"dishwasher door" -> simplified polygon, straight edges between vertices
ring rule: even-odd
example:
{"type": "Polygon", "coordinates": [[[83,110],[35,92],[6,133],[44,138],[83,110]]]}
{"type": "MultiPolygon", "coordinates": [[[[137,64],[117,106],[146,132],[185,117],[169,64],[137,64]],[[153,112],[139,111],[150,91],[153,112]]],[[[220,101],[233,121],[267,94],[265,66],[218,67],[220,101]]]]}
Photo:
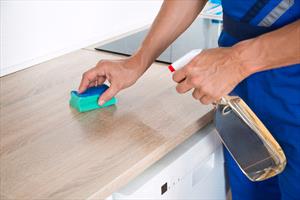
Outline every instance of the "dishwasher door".
{"type": "Polygon", "coordinates": [[[216,132],[212,125],[209,125],[192,136],[186,141],[153,165],[127,185],[112,195],[112,199],[117,200],[133,200],[154,199],[158,200],[163,199],[193,199],[198,200],[217,199],[219,200],[226,199],[224,169],[224,163],[222,147],[216,132]]]}

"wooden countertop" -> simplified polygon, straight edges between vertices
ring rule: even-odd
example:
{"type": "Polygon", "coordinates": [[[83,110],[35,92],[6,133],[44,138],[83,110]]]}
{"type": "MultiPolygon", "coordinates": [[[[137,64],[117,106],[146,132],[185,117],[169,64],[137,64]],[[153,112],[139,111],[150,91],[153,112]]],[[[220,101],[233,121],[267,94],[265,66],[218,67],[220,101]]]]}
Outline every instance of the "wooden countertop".
{"type": "Polygon", "coordinates": [[[78,86],[82,72],[91,67],[100,59],[118,58],[122,57],[105,53],[88,50],[79,50],[33,67],[1,78],[0,103],[0,126],[1,130],[0,151],[0,168],[1,176],[0,195],[1,199],[102,199],[127,183],[210,121],[212,117],[211,107],[202,105],[192,99],[191,95],[181,95],[177,94],[169,72],[164,64],[156,64],[132,87],[117,95],[119,102],[116,106],[81,114],[70,108],[68,102],[71,90],[78,86]]]}

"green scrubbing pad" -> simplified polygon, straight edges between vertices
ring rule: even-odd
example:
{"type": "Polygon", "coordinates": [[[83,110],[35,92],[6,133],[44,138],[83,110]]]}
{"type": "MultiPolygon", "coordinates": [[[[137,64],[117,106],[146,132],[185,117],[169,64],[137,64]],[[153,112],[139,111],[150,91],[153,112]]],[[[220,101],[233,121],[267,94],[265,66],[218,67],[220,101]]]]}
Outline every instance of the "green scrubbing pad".
{"type": "Polygon", "coordinates": [[[94,87],[88,88],[86,91],[80,94],[76,91],[71,91],[71,94],[70,105],[74,108],[79,112],[84,112],[113,105],[117,103],[117,99],[114,97],[105,103],[104,105],[100,106],[98,103],[99,96],[106,90],[108,89],[108,86],[104,84],[96,87],[94,87]]]}

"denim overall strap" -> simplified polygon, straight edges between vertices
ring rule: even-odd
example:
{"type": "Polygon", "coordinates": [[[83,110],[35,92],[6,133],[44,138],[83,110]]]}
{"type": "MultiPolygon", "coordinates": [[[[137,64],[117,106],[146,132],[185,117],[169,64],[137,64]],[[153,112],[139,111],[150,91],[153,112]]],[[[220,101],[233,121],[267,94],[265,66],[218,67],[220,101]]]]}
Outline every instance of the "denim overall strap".
{"type": "Polygon", "coordinates": [[[272,31],[276,29],[281,28],[272,26],[282,15],[294,5],[294,0],[281,0],[279,4],[272,9],[257,25],[253,25],[249,22],[268,4],[269,0],[257,0],[255,3],[246,13],[240,20],[234,18],[227,14],[225,10],[223,13],[223,30],[230,35],[240,41],[243,40],[253,38],[265,33],[272,31]]]}
{"type": "Polygon", "coordinates": [[[254,5],[250,8],[242,18],[241,21],[245,23],[249,23],[261,10],[269,1],[270,0],[257,0],[254,5]]]}
{"type": "Polygon", "coordinates": [[[271,27],[255,26],[248,23],[243,22],[233,18],[224,12],[223,13],[223,31],[227,33],[233,37],[240,41],[256,37],[262,34],[275,30],[275,28],[273,27],[271,27]]]}

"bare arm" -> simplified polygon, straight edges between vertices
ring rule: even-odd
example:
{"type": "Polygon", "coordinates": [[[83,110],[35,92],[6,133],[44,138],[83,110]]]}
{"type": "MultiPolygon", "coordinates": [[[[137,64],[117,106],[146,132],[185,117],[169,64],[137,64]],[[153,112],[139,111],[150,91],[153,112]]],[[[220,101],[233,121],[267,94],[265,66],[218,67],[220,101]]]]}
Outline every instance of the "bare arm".
{"type": "Polygon", "coordinates": [[[282,28],[263,35],[259,37],[241,42],[234,46],[241,60],[243,67],[251,74],[260,71],[276,68],[293,64],[300,63],[300,20],[299,20],[291,24],[287,25],[282,28]]]}
{"type": "Polygon", "coordinates": [[[89,87],[99,85],[103,83],[107,80],[111,83],[110,88],[103,93],[99,99],[99,105],[103,104],[117,94],[119,91],[128,87],[135,83],[138,79],[147,69],[158,56],[183,32],[187,29],[197,16],[205,4],[206,0],[165,0],[149,32],[138,51],[132,56],[128,58],[119,60],[102,60],[94,67],[84,73],[79,88],[79,92],[84,92],[89,87]]]}
{"type": "Polygon", "coordinates": [[[157,57],[180,35],[188,28],[199,14],[202,9],[207,1],[208,0],[165,0],[155,20],[152,25],[150,30],[148,34],[144,40],[140,48],[133,57],[139,60],[140,64],[143,69],[143,71],[152,64],[157,57]]]}

